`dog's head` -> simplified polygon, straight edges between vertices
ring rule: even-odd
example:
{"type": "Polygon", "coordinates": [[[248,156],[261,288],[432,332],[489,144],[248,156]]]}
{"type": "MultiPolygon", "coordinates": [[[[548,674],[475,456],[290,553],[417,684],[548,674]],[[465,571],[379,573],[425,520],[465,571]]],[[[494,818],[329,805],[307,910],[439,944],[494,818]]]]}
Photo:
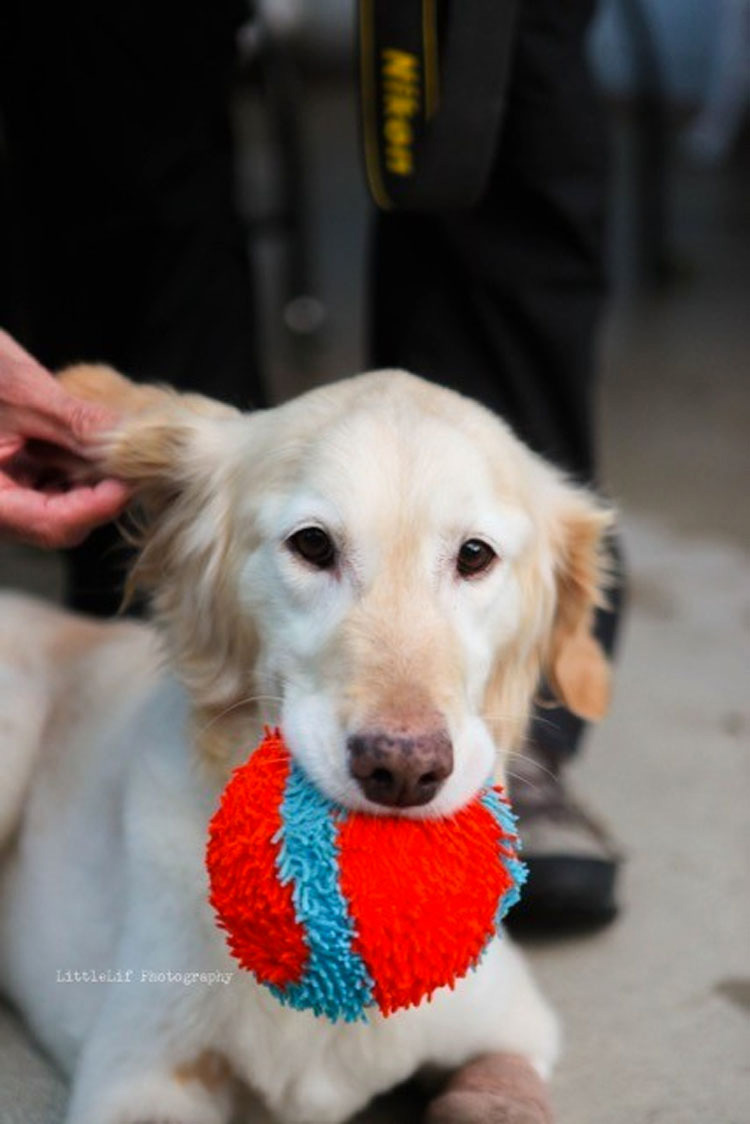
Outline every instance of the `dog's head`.
{"type": "Polygon", "coordinates": [[[186,684],[203,719],[209,751],[247,744],[248,717],[278,721],[294,755],[324,792],[345,805],[373,810],[399,808],[412,815],[444,814],[470,799],[496,767],[496,754],[519,743],[542,674],[565,706],[585,718],[599,718],[606,708],[609,686],[607,661],[591,633],[592,613],[603,597],[602,541],[612,516],[598,501],[529,451],[500,420],[470,400],[401,372],[377,372],[317,390],[281,407],[246,415],[200,397],[135,386],[106,369],[77,368],[66,375],[71,391],[119,407],[124,421],[102,449],[107,469],[134,484],[142,504],[142,543],[132,580],[150,590],[174,665],[186,684]],[[279,704],[262,708],[264,697],[279,704]]]}

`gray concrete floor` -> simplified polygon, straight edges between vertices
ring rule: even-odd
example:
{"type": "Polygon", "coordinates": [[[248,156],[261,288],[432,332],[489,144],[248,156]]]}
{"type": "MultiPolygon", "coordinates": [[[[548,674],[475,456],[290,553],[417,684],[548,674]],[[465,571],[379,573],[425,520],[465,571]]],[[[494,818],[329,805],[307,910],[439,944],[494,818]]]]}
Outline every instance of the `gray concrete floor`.
{"type": "Polygon", "coordinates": [[[611,717],[596,731],[576,776],[577,786],[609,820],[629,854],[622,889],[624,914],[609,931],[589,940],[559,943],[529,950],[541,978],[567,1022],[567,1050],[554,1085],[562,1124],[694,1124],[708,1120],[731,1124],[750,1121],[750,896],[748,892],[750,763],[749,649],[750,645],[750,514],[746,495],[750,476],[750,224],[749,167],[738,165],[718,175],[679,170],[673,185],[673,246],[682,278],[665,291],[616,300],[605,342],[601,416],[604,480],[622,510],[632,595],[611,717]]]}
{"type": "MultiPolygon", "coordinates": [[[[574,778],[580,792],[612,825],[627,851],[621,918],[602,935],[531,946],[528,953],[566,1025],[566,1050],[553,1086],[561,1124],[745,1124],[750,1118],[750,900],[748,892],[750,761],[750,709],[747,672],[750,653],[750,518],[746,493],[750,482],[750,167],[738,165],[723,173],[678,172],[672,202],[673,242],[681,280],[663,291],[617,296],[604,343],[600,412],[605,483],[622,510],[633,589],[612,715],[594,735],[574,778]]],[[[364,203],[353,173],[324,157],[334,141],[351,135],[352,120],[336,101],[310,119],[319,246],[320,289],[328,308],[327,326],[307,367],[308,382],[357,369],[361,356],[360,257],[364,239],[364,203]]],[[[0,1019],[0,1088],[13,1094],[1,1122],[54,1120],[65,1095],[58,1080],[44,1071],[11,1025],[0,1019]],[[18,1085],[18,1070],[34,1074],[32,1085],[18,1085]],[[35,1090],[40,1104],[35,1116],[28,1098],[35,1090]]],[[[25,550],[0,551],[0,580],[57,597],[61,574],[56,561],[25,550]]],[[[274,377],[282,395],[300,385],[298,369],[283,332],[268,330],[274,377]]],[[[371,1119],[414,1120],[414,1110],[402,1100],[399,1108],[380,1108],[371,1119]]],[[[272,268],[274,247],[266,247],[264,261],[272,268]]]]}

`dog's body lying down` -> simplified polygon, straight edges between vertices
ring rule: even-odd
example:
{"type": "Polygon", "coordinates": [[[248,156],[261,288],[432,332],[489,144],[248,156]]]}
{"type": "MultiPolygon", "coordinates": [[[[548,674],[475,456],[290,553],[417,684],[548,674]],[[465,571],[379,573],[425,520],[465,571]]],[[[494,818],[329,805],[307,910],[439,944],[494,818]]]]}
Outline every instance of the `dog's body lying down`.
{"type": "Polygon", "coordinates": [[[203,861],[207,822],[231,770],[259,739],[264,721],[279,722],[293,753],[327,795],[349,806],[406,815],[446,814],[467,801],[518,740],[541,672],[572,709],[595,718],[606,704],[607,667],[588,630],[601,583],[600,542],[610,516],[517,442],[503,424],[475,404],[402,373],[379,373],[339,383],[275,410],[245,416],[201,399],[133,386],[106,369],[78,368],[68,374],[71,389],[121,409],[122,425],[102,444],[102,464],[132,482],[142,500],[145,524],[135,579],[153,591],[158,633],[140,624],[88,622],[9,594],[0,600],[0,747],[4,776],[0,802],[0,984],[62,1067],[74,1076],[69,1124],[220,1124],[230,1119],[238,1080],[258,1092],[283,1122],[337,1123],[410,1074],[429,1068],[458,1074],[429,1109],[433,1121],[546,1121],[549,1114],[537,1076],[548,1076],[558,1048],[555,1021],[508,938],[494,942],[477,970],[419,1007],[360,1024],[335,1024],[283,1007],[232,962],[209,907],[203,861]],[[70,982],[75,972],[102,973],[110,982],[70,982]],[[218,974],[214,984],[184,982],[195,972],[218,974]],[[183,982],[156,982],[166,972],[183,982]]]}

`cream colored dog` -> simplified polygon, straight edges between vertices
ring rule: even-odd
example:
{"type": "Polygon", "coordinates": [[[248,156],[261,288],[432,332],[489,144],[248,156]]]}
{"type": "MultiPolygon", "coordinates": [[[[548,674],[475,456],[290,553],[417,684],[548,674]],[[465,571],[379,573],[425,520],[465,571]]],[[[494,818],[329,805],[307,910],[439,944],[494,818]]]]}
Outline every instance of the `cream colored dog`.
{"type": "Polygon", "coordinates": [[[478,969],[422,1006],[360,1024],[335,1024],[284,1007],[235,965],[211,916],[203,861],[207,823],[231,770],[259,739],[264,722],[279,723],[294,755],[325,794],[347,806],[404,815],[439,816],[462,806],[519,742],[541,672],[570,709],[597,718],[606,706],[608,667],[589,630],[602,585],[601,541],[611,517],[600,504],[526,449],[501,421],[474,403],[402,372],[378,372],[319,389],[277,409],[245,415],[205,399],[132,384],[106,368],[80,367],[64,375],[72,391],[119,408],[123,421],[101,447],[104,466],[135,485],[142,507],[142,542],[132,581],[152,591],[157,629],[130,623],[96,624],[9,594],[0,601],[0,839],[5,843],[0,885],[0,983],[53,1057],[74,1079],[68,1124],[227,1124],[240,1086],[252,1088],[285,1124],[336,1124],[409,1075],[430,1069],[453,1075],[427,1110],[432,1122],[533,1124],[550,1119],[543,1086],[557,1053],[557,1026],[515,948],[505,937],[494,942],[478,969]]]}

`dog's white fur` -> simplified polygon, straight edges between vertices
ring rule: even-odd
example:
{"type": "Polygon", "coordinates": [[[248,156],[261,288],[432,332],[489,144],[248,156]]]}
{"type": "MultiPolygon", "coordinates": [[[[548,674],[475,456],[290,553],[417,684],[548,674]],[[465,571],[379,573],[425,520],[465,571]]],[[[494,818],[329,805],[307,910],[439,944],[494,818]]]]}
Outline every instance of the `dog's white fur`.
{"type": "Polygon", "coordinates": [[[274,410],[244,415],[205,400],[132,385],[106,369],[78,368],[68,376],[71,390],[120,408],[124,422],[102,447],[103,462],[138,488],[145,513],[142,548],[134,579],[153,591],[158,632],[134,623],[95,624],[10,594],[0,599],[0,839],[6,843],[0,878],[0,983],[56,1060],[75,1077],[68,1124],[221,1124],[230,1118],[234,1076],[261,1094],[282,1122],[336,1123],[394,1084],[425,1067],[454,1068],[490,1050],[521,1054],[546,1077],[557,1053],[556,1023],[509,939],[495,941],[476,972],[421,1006],[363,1024],[333,1024],[284,1007],[235,967],[210,912],[203,861],[207,824],[230,770],[259,738],[264,721],[279,722],[294,754],[323,790],[346,805],[373,809],[347,772],[346,737],[373,724],[411,730],[439,716],[454,742],[454,771],[432,803],[407,814],[436,815],[460,807],[519,742],[541,670],[570,707],[596,717],[606,705],[607,666],[588,629],[601,588],[600,541],[610,517],[597,502],[527,450],[499,420],[472,402],[401,372],[379,372],[321,389],[274,410]],[[338,546],[335,569],[316,572],[288,549],[289,535],[309,524],[326,528],[338,546]],[[485,574],[467,581],[456,572],[457,550],[470,537],[492,544],[499,558],[485,574]],[[211,986],[141,982],[141,972],[233,972],[230,983],[211,986]],[[58,971],[132,971],[132,983],[57,983],[58,971]]]}

